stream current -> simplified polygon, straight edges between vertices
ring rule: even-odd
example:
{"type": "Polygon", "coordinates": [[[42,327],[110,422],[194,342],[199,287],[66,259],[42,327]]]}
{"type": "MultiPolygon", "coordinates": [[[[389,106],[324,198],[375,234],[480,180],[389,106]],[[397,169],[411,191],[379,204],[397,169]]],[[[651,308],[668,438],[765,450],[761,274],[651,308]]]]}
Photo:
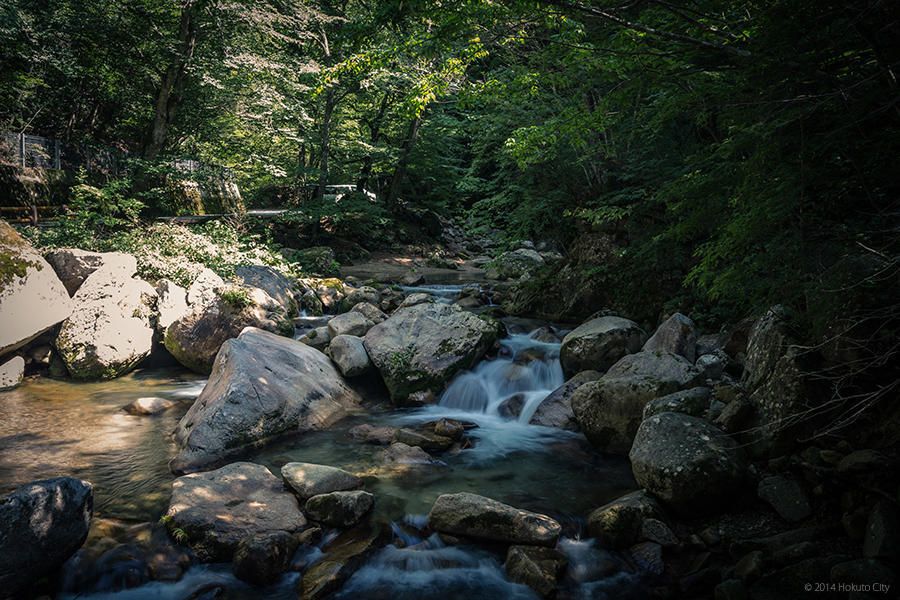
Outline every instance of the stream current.
{"type": "MultiPolygon", "coordinates": [[[[373,556],[337,593],[336,598],[382,598],[394,600],[436,598],[537,598],[528,587],[510,582],[503,573],[503,556],[489,549],[446,545],[424,528],[427,513],[439,494],[469,491],[552,516],[565,526],[558,548],[570,561],[561,589],[560,598],[642,598],[638,577],[623,559],[580,539],[584,517],[593,509],[636,487],[627,458],[597,454],[580,434],[528,424],[538,404],[565,380],[559,362],[560,341],[546,341],[548,328],[539,323],[508,318],[509,336],[502,340],[499,352],[453,380],[436,404],[416,409],[394,409],[378,386],[360,387],[368,414],[347,419],[328,431],[310,433],[249,452],[240,459],[263,464],[276,474],[285,463],[295,461],[328,464],[360,474],[366,479],[366,489],[376,494],[376,517],[392,522],[393,542],[373,556]],[[403,427],[444,417],[473,422],[479,426],[467,432],[474,445],[454,455],[438,455],[444,467],[415,477],[395,477],[383,472],[381,457],[385,447],[356,442],[346,432],[358,423],[403,427]]],[[[94,485],[95,517],[133,522],[156,522],[167,509],[173,476],[166,466],[177,450],[170,434],[205,384],[205,379],[180,369],[142,370],[112,381],[89,383],[36,378],[0,395],[0,494],[5,494],[31,481],[65,475],[88,479],[94,485]],[[156,416],[131,416],[120,409],[135,399],[149,396],[176,399],[177,406],[156,416]]],[[[236,580],[228,565],[194,565],[179,582],[151,582],[132,589],[83,589],[61,594],[60,598],[125,599],[189,598],[201,589],[221,590],[216,598],[295,598],[299,573],[285,573],[277,583],[263,590],[236,580]]],[[[461,285],[404,289],[406,293],[427,291],[445,302],[454,299],[461,285]]],[[[327,537],[305,562],[310,565],[331,538],[327,537]]]]}

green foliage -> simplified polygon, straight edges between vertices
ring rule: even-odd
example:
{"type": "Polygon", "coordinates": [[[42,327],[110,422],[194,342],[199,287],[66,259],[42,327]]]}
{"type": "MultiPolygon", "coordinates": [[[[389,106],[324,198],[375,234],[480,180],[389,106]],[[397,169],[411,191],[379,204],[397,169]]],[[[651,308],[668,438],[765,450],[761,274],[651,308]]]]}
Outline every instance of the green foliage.
{"type": "Polygon", "coordinates": [[[239,311],[251,305],[252,299],[248,290],[240,286],[229,286],[219,291],[219,296],[225,304],[235,310],[239,311]]]}

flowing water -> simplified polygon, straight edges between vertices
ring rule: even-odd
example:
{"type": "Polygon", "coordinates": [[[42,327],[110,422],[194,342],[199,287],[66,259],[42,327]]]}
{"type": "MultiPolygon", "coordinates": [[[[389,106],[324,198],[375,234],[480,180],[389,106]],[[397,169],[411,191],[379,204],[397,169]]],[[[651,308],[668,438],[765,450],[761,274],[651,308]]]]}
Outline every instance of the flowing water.
{"type": "MultiPolygon", "coordinates": [[[[630,598],[638,581],[622,561],[578,538],[582,518],[592,509],[636,487],[626,458],[596,454],[580,434],[527,424],[541,400],[564,381],[558,358],[560,344],[546,329],[531,331],[521,322],[509,321],[512,334],[502,341],[499,353],[454,380],[435,405],[414,409],[394,410],[384,399],[384,389],[361,389],[369,413],[346,420],[333,429],[286,440],[246,454],[245,460],[261,463],[277,474],[280,467],[291,460],[327,464],[359,473],[377,498],[376,517],[393,521],[395,538],[351,578],[337,598],[534,598],[532,590],[506,580],[502,565],[504,557],[486,549],[464,546],[448,547],[422,530],[427,512],[439,494],[469,491],[553,516],[566,526],[559,548],[571,562],[563,586],[564,598],[630,598]],[[385,448],[354,441],[346,432],[356,424],[408,426],[444,417],[458,418],[479,425],[467,432],[472,448],[439,456],[441,464],[426,472],[403,474],[386,471],[381,458],[385,448]]],[[[136,522],[156,521],[166,510],[173,479],[166,465],[176,450],[170,434],[206,381],[179,370],[145,370],[111,381],[90,384],[39,378],[0,395],[0,494],[5,494],[30,481],[63,475],[77,476],[95,484],[95,516],[136,522]],[[145,395],[179,400],[175,407],[157,416],[131,416],[120,408],[145,395]]],[[[260,591],[233,578],[228,565],[193,566],[178,583],[153,582],[128,591],[98,590],[78,598],[182,598],[208,588],[227,590],[225,598],[239,599],[259,597],[260,591]]],[[[273,598],[295,598],[298,574],[288,573],[263,595],[273,598]]],[[[434,286],[426,289],[450,298],[461,286],[434,286]]],[[[306,562],[322,553],[316,548],[306,562]]]]}

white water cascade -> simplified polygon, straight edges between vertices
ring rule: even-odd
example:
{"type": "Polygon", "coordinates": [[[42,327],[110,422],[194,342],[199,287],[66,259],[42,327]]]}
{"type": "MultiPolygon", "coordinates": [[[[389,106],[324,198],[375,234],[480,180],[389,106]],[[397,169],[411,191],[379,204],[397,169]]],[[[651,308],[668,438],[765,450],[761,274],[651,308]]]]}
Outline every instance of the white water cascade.
{"type": "Polygon", "coordinates": [[[501,352],[496,359],[483,361],[473,370],[460,374],[444,392],[438,404],[442,407],[509,418],[517,414],[517,420],[522,423],[528,423],[542,400],[551,392],[565,382],[559,359],[560,342],[547,342],[536,340],[544,330],[538,329],[526,334],[514,334],[501,341],[501,352]]]}

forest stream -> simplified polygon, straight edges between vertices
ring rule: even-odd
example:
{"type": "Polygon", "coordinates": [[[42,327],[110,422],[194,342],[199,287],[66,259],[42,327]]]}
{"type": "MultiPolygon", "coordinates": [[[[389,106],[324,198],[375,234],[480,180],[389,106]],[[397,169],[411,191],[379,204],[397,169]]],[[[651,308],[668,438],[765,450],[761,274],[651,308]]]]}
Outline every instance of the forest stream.
{"type": "MultiPolygon", "coordinates": [[[[274,473],[292,461],[332,465],[360,475],[377,498],[374,518],[390,522],[394,539],[355,573],[338,594],[339,598],[418,598],[422,597],[535,598],[535,592],[504,577],[503,556],[483,547],[445,545],[437,535],[425,533],[425,516],[439,494],[469,491],[553,516],[565,526],[559,548],[569,561],[569,576],[561,583],[562,597],[580,598],[625,597],[638,588],[639,577],[627,560],[580,539],[584,524],[578,517],[636,487],[627,457],[599,454],[580,434],[527,423],[540,401],[565,381],[559,360],[560,339],[567,331],[539,322],[507,317],[508,336],[500,341],[498,353],[456,377],[436,404],[421,408],[393,409],[380,388],[360,389],[367,410],[331,428],[273,444],[239,458],[266,466],[274,473]],[[431,472],[398,477],[382,471],[382,447],[353,440],[347,431],[363,422],[378,427],[401,427],[447,417],[476,425],[468,432],[472,448],[446,454],[431,472]],[[557,341],[534,340],[548,330],[557,341]],[[503,406],[513,400],[518,417],[503,406]]],[[[85,383],[39,378],[0,394],[0,419],[4,451],[0,458],[0,489],[11,490],[30,481],[68,474],[94,483],[95,522],[155,523],[166,512],[173,480],[167,464],[177,451],[170,434],[207,381],[181,369],[143,369],[112,381],[85,383]],[[121,408],[139,398],[151,396],[178,401],[172,409],[151,417],[128,415],[121,408]]],[[[71,560],[63,574],[63,598],[295,598],[299,573],[290,571],[265,591],[236,579],[227,564],[192,566],[177,583],[153,582],[121,591],[133,563],[108,566],[93,579],[75,575],[79,562],[71,560]]],[[[429,293],[446,302],[460,294],[461,284],[403,288],[404,294],[429,293]]],[[[301,568],[322,555],[320,548],[338,534],[332,530],[313,548],[302,546],[293,562],[301,568]]],[[[87,541],[104,542],[100,533],[87,541]]],[[[327,319],[309,318],[315,326],[327,319]]]]}

